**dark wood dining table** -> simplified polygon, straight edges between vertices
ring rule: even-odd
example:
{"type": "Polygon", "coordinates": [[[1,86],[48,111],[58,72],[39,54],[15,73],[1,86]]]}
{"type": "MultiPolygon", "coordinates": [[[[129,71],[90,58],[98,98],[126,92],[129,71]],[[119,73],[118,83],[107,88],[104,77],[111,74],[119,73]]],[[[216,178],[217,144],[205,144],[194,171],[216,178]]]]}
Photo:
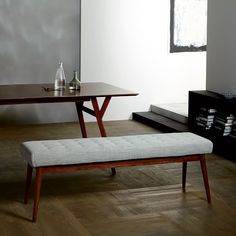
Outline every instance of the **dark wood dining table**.
{"type": "Polygon", "coordinates": [[[83,113],[84,112],[96,117],[97,123],[102,137],[106,137],[106,133],[102,119],[109,104],[112,97],[136,96],[139,93],[132,92],[109,84],[98,82],[92,82],[90,83],[81,83],[81,90],[69,90],[67,85],[66,90],[60,91],[54,91],[54,84],[20,84],[4,85],[0,85],[0,105],[32,104],[35,103],[57,103],[74,102],[76,106],[77,111],[82,135],[86,139],[87,135],[83,113]],[[93,109],[84,106],[84,102],[91,101],[93,109]],[[98,98],[104,98],[102,105],[99,108],[98,98]]]}

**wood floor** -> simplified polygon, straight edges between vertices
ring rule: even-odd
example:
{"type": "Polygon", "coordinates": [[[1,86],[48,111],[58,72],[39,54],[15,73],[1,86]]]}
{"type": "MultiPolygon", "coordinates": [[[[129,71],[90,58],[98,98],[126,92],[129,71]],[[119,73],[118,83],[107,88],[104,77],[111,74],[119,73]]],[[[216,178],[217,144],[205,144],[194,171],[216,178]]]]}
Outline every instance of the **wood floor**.
{"type": "MultiPolygon", "coordinates": [[[[41,199],[37,224],[30,222],[32,211],[32,197],[28,205],[23,205],[23,196],[26,166],[19,153],[19,146],[22,141],[31,140],[82,137],[77,123],[64,123],[61,124],[25,125],[17,126],[0,126],[0,236],[36,236],[40,235],[49,236],[71,236],[75,235],[80,236],[155,236],[159,235],[202,236],[206,235],[223,236],[236,235],[236,164],[218,156],[208,155],[207,161],[212,198],[212,205],[207,204],[199,163],[189,163],[187,177],[187,193],[181,193],[181,164],[172,164],[153,166],[122,168],[117,169],[117,175],[112,178],[110,169],[57,174],[49,174],[44,176],[43,181],[41,199]]],[[[113,121],[104,123],[109,136],[127,135],[159,132],[154,129],[133,121],[113,121]]],[[[88,123],[88,136],[99,136],[96,123],[88,123]]]]}

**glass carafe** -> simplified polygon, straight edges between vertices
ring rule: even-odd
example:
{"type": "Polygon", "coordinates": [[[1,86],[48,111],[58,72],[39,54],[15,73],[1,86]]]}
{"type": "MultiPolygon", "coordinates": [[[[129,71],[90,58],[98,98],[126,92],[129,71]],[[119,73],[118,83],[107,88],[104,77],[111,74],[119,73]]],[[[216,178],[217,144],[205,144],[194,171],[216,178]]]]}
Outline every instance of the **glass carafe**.
{"type": "Polygon", "coordinates": [[[54,89],[57,90],[65,90],[66,86],[66,80],[64,71],[63,67],[63,63],[61,62],[60,61],[59,66],[56,72],[55,81],[54,89]]]}

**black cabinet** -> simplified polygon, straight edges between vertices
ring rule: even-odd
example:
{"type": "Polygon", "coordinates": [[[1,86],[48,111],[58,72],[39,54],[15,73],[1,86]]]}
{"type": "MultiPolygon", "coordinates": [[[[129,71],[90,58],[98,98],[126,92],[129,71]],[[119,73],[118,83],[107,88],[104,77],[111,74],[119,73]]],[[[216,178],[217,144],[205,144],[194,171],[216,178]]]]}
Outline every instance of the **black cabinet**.
{"type": "Polygon", "coordinates": [[[188,120],[188,124],[191,131],[209,139],[213,141],[214,145],[214,152],[231,159],[236,161],[236,98],[229,99],[220,94],[204,90],[205,91],[189,91],[189,97],[188,120]]]}

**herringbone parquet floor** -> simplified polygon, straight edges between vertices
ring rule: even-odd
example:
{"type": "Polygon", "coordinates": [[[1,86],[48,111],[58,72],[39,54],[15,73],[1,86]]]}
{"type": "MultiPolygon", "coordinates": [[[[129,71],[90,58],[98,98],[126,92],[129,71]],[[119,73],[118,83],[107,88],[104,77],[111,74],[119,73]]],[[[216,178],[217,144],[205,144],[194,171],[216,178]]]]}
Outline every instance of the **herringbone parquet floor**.
{"type": "MultiPolygon", "coordinates": [[[[103,236],[154,236],[177,235],[184,236],[198,235],[230,236],[236,235],[236,163],[215,155],[208,155],[207,161],[212,198],[212,205],[207,204],[199,163],[190,163],[188,167],[187,180],[187,193],[181,193],[181,164],[123,168],[118,168],[116,177],[112,177],[109,169],[58,174],[49,174],[44,176],[42,190],[38,222],[34,224],[30,222],[32,210],[32,198],[28,205],[22,204],[23,196],[26,166],[19,153],[19,145],[22,141],[29,140],[67,138],[80,137],[80,131],[77,123],[64,123],[62,124],[53,124],[1,126],[0,130],[0,236],[19,236],[23,235],[66,236],[80,235],[103,236]]],[[[133,121],[112,121],[104,123],[108,134],[112,136],[148,133],[154,133],[159,131],[133,121]]],[[[88,136],[99,136],[96,123],[88,123],[88,136]]]]}

